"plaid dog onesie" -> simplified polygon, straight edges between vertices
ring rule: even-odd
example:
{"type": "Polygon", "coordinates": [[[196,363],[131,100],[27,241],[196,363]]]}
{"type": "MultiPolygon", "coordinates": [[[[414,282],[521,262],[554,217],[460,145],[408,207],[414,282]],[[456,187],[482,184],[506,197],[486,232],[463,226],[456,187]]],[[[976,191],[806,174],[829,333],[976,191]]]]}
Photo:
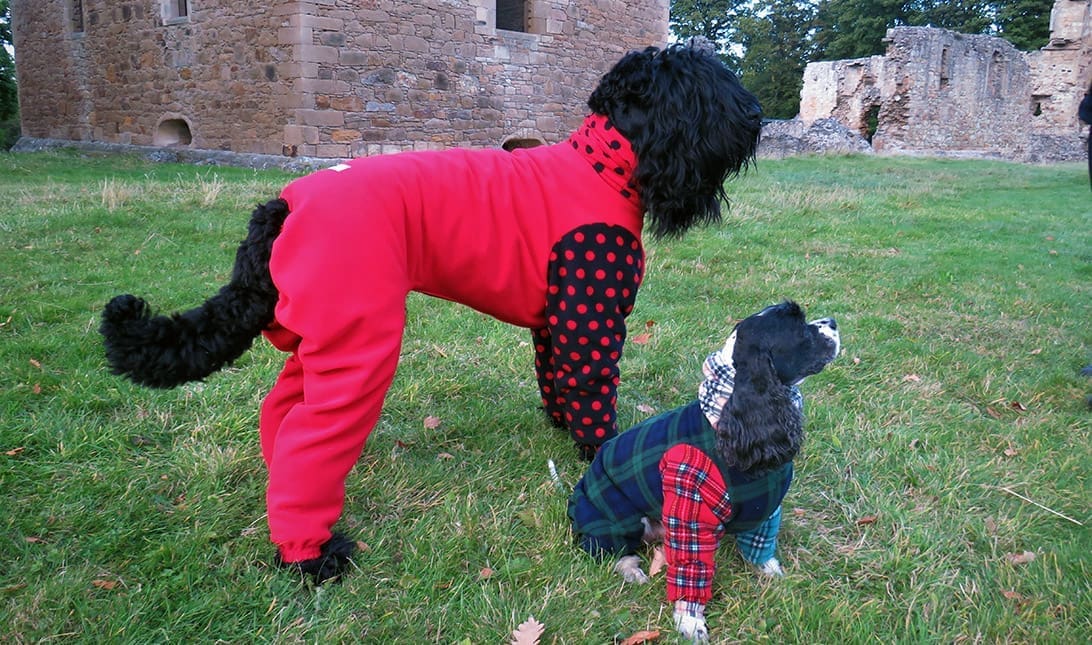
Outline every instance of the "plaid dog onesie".
{"type": "MultiPolygon", "coordinates": [[[[668,600],[705,605],[710,600],[715,551],[723,534],[732,533],[745,561],[758,566],[774,556],[780,522],[780,505],[790,485],[793,472],[792,463],[755,478],[728,467],[719,456],[714,428],[725,400],[732,390],[734,371],[731,364],[732,337],[723,349],[710,355],[703,367],[707,379],[700,387],[698,400],[646,420],[605,443],[570,497],[568,512],[579,547],[596,557],[629,555],[638,551],[643,535],[642,518],[661,519],[665,530],[664,549],[668,565],[667,584],[668,600]]],[[[792,387],[794,404],[803,407],[799,390],[792,387]]]]}

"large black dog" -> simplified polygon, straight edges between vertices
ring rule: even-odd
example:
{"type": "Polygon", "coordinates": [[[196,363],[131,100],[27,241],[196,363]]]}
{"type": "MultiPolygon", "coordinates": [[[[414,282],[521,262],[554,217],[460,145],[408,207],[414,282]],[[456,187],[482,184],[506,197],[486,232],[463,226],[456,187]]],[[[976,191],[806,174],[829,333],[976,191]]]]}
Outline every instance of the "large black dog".
{"type": "Polygon", "coordinates": [[[554,424],[568,429],[586,458],[614,434],[618,365],[625,337],[625,323],[644,275],[643,226],[660,236],[679,235],[695,224],[717,221],[727,201],[723,183],[753,161],[761,124],[760,105],[713,53],[699,45],[675,45],[628,53],[603,78],[587,102],[592,112],[566,142],[529,149],[407,153],[353,160],[293,181],[279,197],[255,209],[228,285],[198,308],[170,316],[154,315],[143,299],[118,295],[105,307],[101,329],[111,370],[150,387],[169,387],[206,377],[242,355],[260,332],[289,356],[275,386],[263,402],[260,427],[262,449],[270,474],[267,500],[271,535],[282,563],[290,563],[322,580],[344,568],[352,542],[329,531],[342,511],[344,482],[376,421],[396,367],[405,320],[405,297],[413,290],[463,303],[499,319],[532,329],[539,387],[543,405],[554,424]]]}

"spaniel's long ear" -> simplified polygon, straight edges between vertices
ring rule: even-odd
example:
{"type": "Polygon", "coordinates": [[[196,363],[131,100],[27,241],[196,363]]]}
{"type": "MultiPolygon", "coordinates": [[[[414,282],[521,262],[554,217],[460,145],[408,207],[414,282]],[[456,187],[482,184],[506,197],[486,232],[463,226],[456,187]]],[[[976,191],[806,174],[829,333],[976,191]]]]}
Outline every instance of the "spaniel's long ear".
{"type": "Polygon", "coordinates": [[[717,428],[718,446],[722,456],[730,467],[755,475],[775,469],[792,460],[798,452],[803,439],[803,420],[801,411],[793,405],[789,388],[781,383],[776,374],[772,358],[767,351],[737,347],[735,354],[736,377],[733,392],[722,410],[717,428]]]}

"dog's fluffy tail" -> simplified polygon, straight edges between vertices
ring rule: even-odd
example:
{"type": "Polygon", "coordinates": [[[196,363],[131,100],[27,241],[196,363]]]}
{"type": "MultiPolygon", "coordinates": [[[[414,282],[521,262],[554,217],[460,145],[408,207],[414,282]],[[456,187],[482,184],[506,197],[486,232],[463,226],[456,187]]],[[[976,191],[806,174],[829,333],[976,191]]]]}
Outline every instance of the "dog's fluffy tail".
{"type": "Polygon", "coordinates": [[[269,260],[272,246],[288,214],[288,204],[280,198],[256,207],[249,224],[248,236],[238,248],[231,281],[198,308],[168,316],[155,314],[143,299],[130,295],[120,295],[112,299],[104,308],[100,330],[104,338],[106,357],[112,372],[149,387],[170,388],[188,382],[202,379],[231,363],[251,347],[254,339],[271,323],[278,296],[269,271],[269,260]]]}

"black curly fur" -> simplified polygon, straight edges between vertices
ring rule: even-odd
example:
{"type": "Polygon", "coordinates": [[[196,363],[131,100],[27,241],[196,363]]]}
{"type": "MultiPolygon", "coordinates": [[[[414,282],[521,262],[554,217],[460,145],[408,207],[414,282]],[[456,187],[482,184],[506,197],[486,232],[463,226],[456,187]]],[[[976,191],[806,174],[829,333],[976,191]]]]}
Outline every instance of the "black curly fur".
{"type": "Polygon", "coordinates": [[[761,130],[762,112],[759,102],[709,48],[693,44],[675,44],[662,49],[651,47],[625,55],[602,79],[587,103],[595,113],[606,116],[632,144],[637,160],[635,178],[646,214],[646,225],[654,236],[678,236],[694,225],[720,221],[721,207],[729,205],[723,183],[753,162],[761,130]]]}
{"type": "Polygon", "coordinates": [[[295,570],[302,575],[310,578],[315,584],[321,584],[331,580],[340,581],[340,575],[351,565],[351,558],[357,549],[354,542],[340,533],[333,533],[330,539],[320,547],[320,556],[316,558],[297,562],[284,562],[278,551],[275,556],[275,561],[278,567],[295,570]]]}
{"type": "Polygon", "coordinates": [[[238,248],[232,278],[219,292],[199,307],[169,316],[155,315],[143,299],[130,295],[121,295],[112,299],[104,308],[100,330],[104,338],[107,360],[113,373],[125,376],[137,383],[154,388],[168,388],[204,378],[234,361],[251,347],[253,340],[272,320],[278,294],[270,276],[268,265],[272,245],[288,213],[287,203],[279,198],[256,207],[249,224],[248,236],[238,248]]]}
{"type": "Polygon", "coordinates": [[[729,466],[756,476],[782,466],[796,456],[804,440],[803,414],[792,402],[790,387],[807,376],[817,373],[833,358],[834,346],[806,324],[803,311],[795,302],[787,301],[749,317],[737,325],[732,359],[735,369],[734,388],[721,413],[717,429],[718,450],[729,466]]]}

